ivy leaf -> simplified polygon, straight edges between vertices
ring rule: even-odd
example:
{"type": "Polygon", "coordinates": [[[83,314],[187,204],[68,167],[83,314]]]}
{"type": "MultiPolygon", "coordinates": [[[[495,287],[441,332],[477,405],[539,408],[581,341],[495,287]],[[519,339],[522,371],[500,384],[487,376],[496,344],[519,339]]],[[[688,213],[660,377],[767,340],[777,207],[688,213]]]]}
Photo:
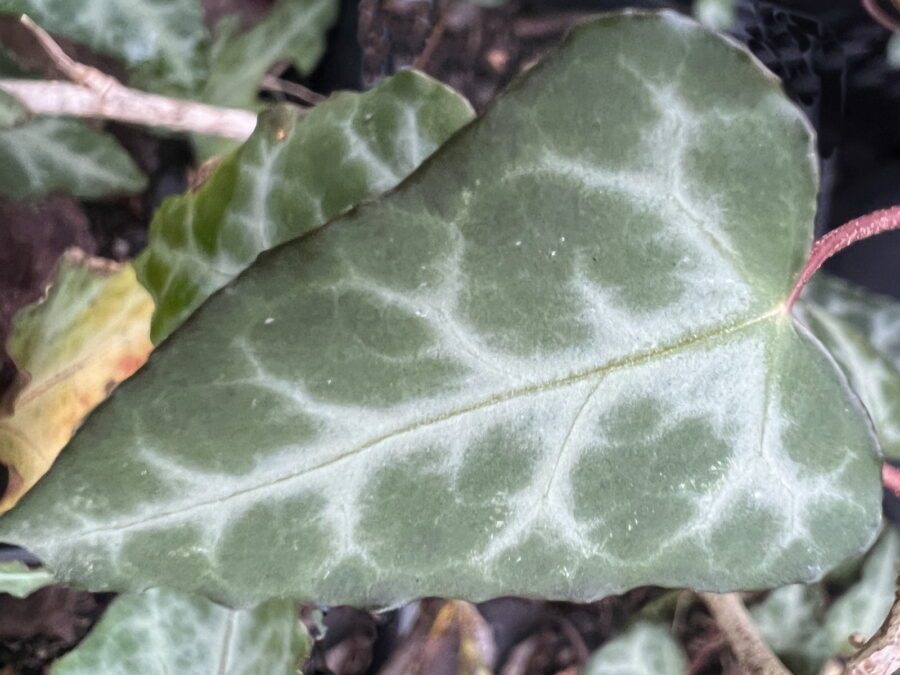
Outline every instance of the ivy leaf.
{"type": "Polygon", "coordinates": [[[166,675],[177,672],[195,675],[296,675],[298,665],[310,652],[310,638],[298,619],[295,606],[290,601],[272,600],[250,610],[231,610],[202,599],[155,588],[142,594],[127,594],[117,598],[88,636],[77,648],[54,663],[50,671],[52,675],[92,675],[96,673],[130,675],[137,672],[146,675],[166,675]]]}
{"type": "Polygon", "coordinates": [[[134,162],[112,137],[91,129],[80,121],[60,118],[42,118],[23,125],[0,130],[0,157],[4,158],[0,166],[0,197],[15,199],[37,199],[53,192],[64,192],[80,198],[96,198],[111,194],[134,193],[144,190],[146,180],[134,162]]]}
{"type": "Polygon", "coordinates": [[[22,310],[16,317],[7,349],[19,368],[28,374],[28,382],[15,400],[12,416],[0,416],[0,461],[9,471],[9,483],[0,498],[0,514],[12,507],[45,473],[86,415],[107,396],[114,386],[132,374],[146,359],[150,351],[149,322],[153,307],[151,297],[138,283],[132,268],[69,253],[62,258],[46,299],[22,310]]]}
{"type": "Polygon", "coordinates": [[[17,99],[4,91],[0,90],[0,130],[15,126],[28,119],[29,115],[17,99]]]}
{"type": "Polygon", "coordinates": [[[286,61],[297,68],[301,74],[308,74],[320,59],[325,47],[325,33],[338,16],[338,0],[281,0],[266,17],[251,29],[237,36],[230,30],[222,30],[212,51],[210,72],[203,89],[202,99],[212,103],[233,107],[254,108],[258,105],[257,89],[268,69],[277,61],[286,61]]]}
{"type": "Polygon", "coordinates": [[[819,306],[832,315],[852,325],[871,342],[876,349],[896,364],[900,364],[900,302],[890,297],[871,292],[844,280],[822,273],[817,275],[807,288],[804,299],[819,306]]]}
{"type": "MultiPolygon", "coordinates": [[[[726,591],[812,580],[870,545],[880,525],[881,485],[877,444],[863,409],[823,347],[785,310],[785,301],[810,248],[817,184],[812,138],[802,117],[748,52],[675,13],[613,15],[578,27],[560,50],[524,75],[480,120],[460,131],[392,193],[260,256],[255,264],[205,304],[86,424],[45,480],[0,522],[0,539],[29,547],[61,577],[94,588],[137,588],[164,584],[245,605],[276,594],[360,606],[393,605],[418,595],[479,599],[503,594],[586,600],[644,584],[726,591]]],[[[276,204],[286,214],[304,203],[292,196],[276,204]]]]}
{"type": "Polygon", "coordinates": [[[833,652],[826,633],[821,626],[825,609],[825,593],[820,585],[791,584],[774,590],[763,602],[751,608],[752,618],[760,633],[771,648],[796,675],[818,673],[821,667],[833,652]]]}
{"type": "Polygon", "coordinates": [[[878,630],[893,604],[900,556],[900,536],[892,529],[886,529],[881,539],[864,562],[860,581],[838,598],[828,610],[824,626],[834,653],[846,656],[856,653],[857,649],[848,640],[855,632],[867,640],[878,630]]]}
{"type": "Polygon", "coordinates": [[[888,298],[869,293],[844,281],[821,273],[813,280],[798,307],[802,319],[832,353],[870,413],[885,455],[900,459],[900,337],[900,303],[888,298]]]}
{"type": "Polygon", "coordinates": [[[10,594],[18,598],[24,598],[43,587],[55,583],[53,576],[44,568],[31,569],[23,563],[16,561],[0,562],[0,593],[10,594]]]}
{"type": "Polygon", "coordinates": [[[827,659],[833,656],[849,656],[858,650],[849,641],[850,635],[857,634],[867,639],[878,630],[888,613],[893,602],[898,559],[900,551],[900,536],[892,529],[887,529],[865,560],[860,579],[846,591],[826,610],[822,586],[795,584],[776,589],[761,603],[750,609],[754,620],[767,643],[797,675],[818,673],[827,659]]]}
{"type": "Polygon", "coordinates": [[[641,622],[632,626],[622,635],[605,644],[592,655],[582,670],[580,675],[645,675],[650,672],[659,675],[685,675],[688,671],[687,660],[681,647],[664,627],[646,622],[641,622]]]}
{"type": "Polygon", "coordinates": [[[100,53],[121,59],[132,72],[131,84],[139,88],[147,87],[154,90],[190,92],[198,89],[206,74],[206,53],[209,37],[203,22],[203,14],[198,0],[79,0],[0,0],[0,14],[28,14],[36,23],[49,32],[63,35],[88,46],[100,53]]]}
{"type": "Polygon", "coordinates": [[[472,118],[472,109],[463,97],[421,73],[406,71],[386,80],[367,93],[338,93],[305,114],[285,105],[263,115],[253,136],[233,155],[227,158],[197,192],[165,201],[153,220],[148,248],[136,264],[140,280],[153,293],[157,306],[152,325],[153,342],[159,342],[214,292],[231,280],[263,251],[312,230],[361,201],[394,187],[453,133],[472,118]]]}

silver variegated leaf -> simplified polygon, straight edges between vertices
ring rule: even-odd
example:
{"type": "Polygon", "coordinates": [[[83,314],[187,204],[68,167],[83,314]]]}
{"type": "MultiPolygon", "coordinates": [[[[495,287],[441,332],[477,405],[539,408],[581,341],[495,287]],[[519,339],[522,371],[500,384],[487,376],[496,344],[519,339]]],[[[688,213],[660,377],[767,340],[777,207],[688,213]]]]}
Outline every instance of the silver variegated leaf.
{"type": "Polygon", "coordinates": [[[870,413],[885,455],[900,459],[900,336],[900,301],[870,293],[845,281],[820,273],[811,283],[798,306],[801,318],[833,354],[870,413]]]}
{"type": "Polygon", "coordinates": [[[280,0],[266,17],[251,29],[236,36],[229,29],[219,36],[211,54],[210,73],[202,89],[202,98],[212,103],[235,107],[254,107],[257,103],[257,90],[266,72],[278,61],[285,61],[296,67],[301,74],[308,74],[317,63],[325,47],[325,33],[338,16],[338,0],[280,0]]]}
{"type": "Polygon", "coordinates": [[[259,253],[312,230],[364,200],[396,186],[453,133],[474,116],[465,98],[420,72],[406,71],[385,80],[367,93],[338,93],[305,114],[287,105],[264,114],[251,138],[234,154],[225,159],[203,186],[195,192],[166,201],[153,219],[148,247],[135,264],[140,279],[153,295],[157,305],[150,333],[156,343],[166,336],[213,293],[250,265],[259,253]]]}
{"type": "Polygon", "coordinates": [[[116,599],[84,641],[73,650],[54,663],[50,671],[52,675],[169,675],[173,673],[196,675],[296,675],[300,663],[310,651],[310,638],[299,620],[294,604],[284,600],[273,600],[249,610],[234,610],[216,605],[206,600],[159,589],[155,589],[139,594],[125,594],[116,599]]]}
{"type": "Polygon", "coordinates": [[[875,633],[886,617],[893,602],[900,549],[900,538],[892,527],[885,530],[876,546],[871,551],[863,563],[861,577],[829,606],[825,608],[825,594],[821,584],[810,585],[794,584],[774,590],[762,603],[751,608],[752,617],[761,634],[772,649],[796,675],[814,675],[820,672],[826,660],[834,656],[849,656],[858,650],[849,642],[852,635],[867,639],[875,633]]]}
{"type": "Polygon", "coordinates": [[[95,198],[111,194],[135,193],[144,189],[146,179],[130,157],[112,137],[94,130],[77,120],[58,118],[42,118],[22,125],[0,130],[0,197],[15,199],[36,199],[57,191],[85,198],[95,198]]]}
{"type": "Polygon", "coordinates": [[[665,627],[647,622],[642,622],[634,625],[620,636],[605,644],[592,655],[581,671],[581,675],[646,675],[652,673],[656,675],[686,675],[688,671],[688,664],[683,650],[665,627]]]}
{"type": "Polygon", "coordinates": [[[206,68],[206,54],[209,38],[199,0],[41,0],[0,0],[0,14],[26,14],[47,31],[60,34],[87,45],[100,53],[120,59],[132,70],[132,84],[158,90],[192,91],[203,81],[206,68]]]}
{"type": "Polygon", "coordinates": [[[389,605],[426,595],[477,599],[504,594],[587,599],[645,584],[718,590],[770,587],[820,577],[828,568],[870,546],[880,524],[880,469],[875,438],[862,408],[826,350],[785,310],[784,302],[810,247],[817,183],[812,138],[801,115],[747,52],[677,14],[615,15],[578,27],[562,48],[515,83],[479,121],[463,129],[391,194],[263,255],[233,283],[211,298],[85,425],[45,480],[0,522],[0,538],[31,547],[59,576],[95,588],[131,588],[165,584],[244,604],[275,595],[314,598],[329,604],[389,605]]]}

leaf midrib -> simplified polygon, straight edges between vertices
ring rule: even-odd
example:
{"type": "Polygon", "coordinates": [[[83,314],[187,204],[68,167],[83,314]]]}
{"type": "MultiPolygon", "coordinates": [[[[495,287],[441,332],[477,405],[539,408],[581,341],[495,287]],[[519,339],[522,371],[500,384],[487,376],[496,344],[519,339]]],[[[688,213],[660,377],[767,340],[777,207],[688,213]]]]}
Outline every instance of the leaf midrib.
{"type": "Polygon", "coordinates": [[[419,420],[358,445],[314,466],[305,468],[268,481],[237,490],[226,495],[197,502],[130,522],[108,525],[76,533],[71,536],[55,539],[54,543],[59,544],[82,540],[100,534],[126,530],[153,523],[209,506],[220,505],[231,500],[299,478],[332,466],[360,454],[394,438],[445,422],[454,418],[478,411],[516,399],[566,387],[596,377],[602,378],[613,372],[633,367],[686,350],[703,342],[712,341],[743,330],[778,316],[788,316],[780,303],[776,308],[752,317],[715,326],[700,334],[689,335],[666,345],[611,360],[602,365],[576,372],[557,379],[532,384],[505,391],[479,401],[419,420]]]}

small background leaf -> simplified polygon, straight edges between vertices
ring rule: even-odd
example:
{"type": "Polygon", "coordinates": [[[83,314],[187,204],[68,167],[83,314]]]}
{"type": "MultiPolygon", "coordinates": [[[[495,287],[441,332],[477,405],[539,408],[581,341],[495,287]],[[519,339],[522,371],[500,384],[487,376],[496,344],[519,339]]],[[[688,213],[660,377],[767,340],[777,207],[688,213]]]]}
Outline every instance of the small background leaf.
{"type": "Polygon", "coordinates": [[[246,32],[235,36],[233,22],[220,27],[212,53],[210,72],[202,91],[202,98],[211,103],[232,107],[253,108],[258,107],[257,88],[268,69],[277,62],[284,61],[292,65],[302,74],[308,74],[320,59],[325,46],[325,34],[338,15],[338,0],[280,0],[266,17],[246,32]]]}
{"type": "Polygon", "coordinates": [[[751,614],[762,635],[771,647],[797,675],[811,675],[818,673],[825,661],[833,656],[848,656],[857,650],[848,640],[854,633],[866,640],[877,631],[893,603],[900,548],[900,535],[891,528],[884,532],[863,563],[860,577],[826,609],[824,588],[819,584],[811,585],[794,584],[774,590],[763,602],[751,608],[751,614]]]}
{"type": "Polygon", "coordinates": [[[32,569],[20,562],[14,561],[0,562],[0,593],[6,593],[19,598],[24,598],[39,589],[54,583],[54,577],[44,568],[32,569]]]}
{"type": "Polygon", "coordinates": [[[46,300],[23,310],[17,317],[8,344],[9,353],[21,370],[28,372],[30,380],[13,403],[14,411],[11,416],[0,417],[0,460],[10,471],[9,486],[0,499],[0,512],[7,510],[46,472],[87,413],[106,397],[115,385],[132,374],[146,359],[150,351],[149,322],[153,307],[149,294],[140,286],[130,265],[119,266],[71,253],[62,258],[46,300]]]}
{"type": "Polygon", "coordinates": [[[99,53],[121,59],[132,73],[129,83],[136,87],[166,92],[188,92],[197,90],[206,73],[206,52],[209,36],[203,22],[203,14],[198,0],[50,0],[0,0],[0,14],[28,14],[36,23],[49,32],[63,35],[92,48],[99,53]]]}
{"type": "Polygon", "coordinates": [[[17,125],[28,119],[29,115],[16,98],[8,94],[4,91],[0,90],[0,130],[17,125]]]}
{"type": "Polygon", "coordinates": [[[296,675],[299,664],[310,651],[310,638],[298,619],[295,607],[290,601],[273,600],[249,610],[232,610],[201,599],[165,590],[154,589],[140,594],[126,594],[117,598],[88,636],[76,649],[54,663],[50,671],[52,675],[169,675],[176,673],[195,675],[296,675]]]}
{"type": "Polygon", "coordinates": [[[155,297],[157,308],[153,318],[152,337],[157,344],[212,293],[226,284],[265,250],[314,229],[363,200],[394,187],[463,124],[471,120],[473,113],[467,101],[450,89],[420,73],[406,71],[384,81],[367,93],[338,93],[303,115],[296,108],[283,106],[263,115],[254,134],[236,153],[226,159],[196,192],[165,201],[153,219],[148,247],[135,263],[140,280],[155,297]]]}
{"type": "Polygon", "coordinates": [[[95,198],[111,194],[134,193],[144,190],[146,180],[131,158],[112,137],[92,129],[78,120],[58,118],[41,118],[20,126],[0,130],[0,196],[15,199],[35,199],[57,191],[84,198],[95,198]]]}
{"type": "Polygon", "coordinates": [[[890,298],[871,293],[850,283],[820,272],[812,281],[797,308],[800,316],[836,359],[869,412],[879,437],[884,454],[889,457],[900,459],[900,303],[890,298]]]}
{"type": "Polygon", "coordinates": [[[686,657],[681,647],[664,627],[646,622],[639,622],[628,629],[625,633],[600,647],[590,658],[582,670],[580,675],[646,675],[650,673],[657,675],[685,675],[688,671],[686,657]]]}

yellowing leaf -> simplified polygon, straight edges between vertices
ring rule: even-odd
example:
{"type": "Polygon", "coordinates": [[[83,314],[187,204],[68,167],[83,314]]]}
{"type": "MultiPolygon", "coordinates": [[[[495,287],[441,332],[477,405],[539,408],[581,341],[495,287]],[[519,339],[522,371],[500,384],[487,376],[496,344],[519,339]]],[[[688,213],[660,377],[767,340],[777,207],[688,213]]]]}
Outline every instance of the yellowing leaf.
{"type": "Polygon", "coordinates": [[[0,417],[0,462],[9,469],[7,490],[0,497],[0,513],[7,511],[44,475],[86,415],[105,398],[117,384],[131,375],[143,364],[152,348],[149,336],[149,323],[153,308],[152,299],[137,281],[132,267],[89,258],[76,251],[70,251],[61,259],[56,277],[43,301],[27,308],[18,315],[8,346],[9,352],[21,370],[26,371],[30,379],[15,399],[13,414],[0,417]]]}

